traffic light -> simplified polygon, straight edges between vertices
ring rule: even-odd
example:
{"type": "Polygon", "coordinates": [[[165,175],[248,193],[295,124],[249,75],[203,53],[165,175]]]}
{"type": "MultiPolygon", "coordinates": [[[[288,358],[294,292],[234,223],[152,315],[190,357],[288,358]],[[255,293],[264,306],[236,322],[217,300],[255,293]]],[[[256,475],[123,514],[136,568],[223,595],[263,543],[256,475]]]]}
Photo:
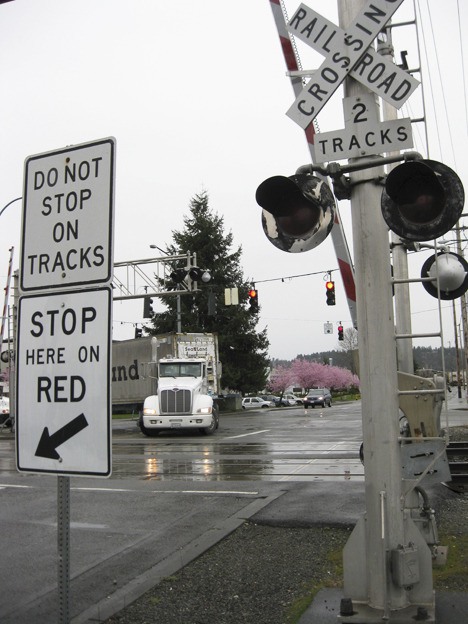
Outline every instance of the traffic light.
{"type": "Polygon", "coordinates": [[[214,292],[210,291],[208,294],[207,307],[207,312],[208,316],[214,316],[216,315],[217,307],[217,303],[216,296],[214,292]]]}
{"type": "Polygon", "coordinates": [[[143,338],[142,337],[142,329],[140,328],[135,328],[135,339],[143,338]]]}
{"type": "Polygon", "coordinates": [[[440,162],[428,160],[405,162],[396,167],[388,174],[381,199],[381,206],[383,217],[390,229],[402,238],[413,241],[423,241],[435,239],[443,235],[453,227],[462,214],[464,203],[464,191],[462,183],[457,174],[451,169],[440,162]]]}
{"type": "Polygon", "coordinates": [[[342,325],[338,325],[338,339],[339,341],[343,341],[344,339],[344,329],[342,325]]]}
{"type": "Polygon", "coordinates": [[[261,183],[256,192],[256,201],[263,208],[262,215],[262,225],[265,233],[270,242],[283,251],[294,253],[304,252],[314,248],[324,241],[330,232],[334,222],[335,202],[334,196],[328,185],[321,178],[308,174],[298,174],[289,177],[281,176],[274,176],[261,183]]]}
{"type": "Polygon", "coordinates": [[[453,300],[462,296],[468,289],[468,264],[462,256],[452,252],[441,252],[436,255],[432,255],[425,261],[421,270],[421,278],[433,278],[429,281],[422,281],[423,286],[431,296],[445,300],[453,300]]]}
{"type": "Polygon", "coordinates": [[[179,268],[180,269],[175,269],[171,272],[170,277],[170,278],[174,283],[178,284],[182,283],[187,275],[187,271],[185,269],[179,268]]]}
{"type": "Polygon", "coordinates": [[[153,308],[152,307],[153,299],[148,296],[146,296],[145,298],[144,296],[144,301],[143,318],[152,318],[154,314],[153,308]]]}
{"type": "Polygon", "coordinates": [[[251,288],[248,292],[249,303],[249,307],[250,311],[254,312],[258,310],[258,292],[255,288],[251,288]]]}
{"type": "Polygon", "coordinates": [[[336,304],[335,297],[335,283],[332,281],[327,281],[326,284],[326,301],[327,305],[331,306],[336,304]]]}
{"type": "Polygon", "coordinates": [[[204,283],[208,283],[211,279],[211,275],[208,270],[201,269],[198,267],[193,267],[189,270],[188,274],[190,278],[194,281],[200,281],[204,283]]]}

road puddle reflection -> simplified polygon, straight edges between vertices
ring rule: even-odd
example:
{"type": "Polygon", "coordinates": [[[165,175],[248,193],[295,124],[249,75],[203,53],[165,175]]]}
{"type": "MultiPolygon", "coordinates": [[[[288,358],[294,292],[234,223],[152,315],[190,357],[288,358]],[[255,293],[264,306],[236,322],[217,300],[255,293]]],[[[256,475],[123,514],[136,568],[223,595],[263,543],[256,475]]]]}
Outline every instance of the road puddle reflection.
{"type": "Polygon", "coordinates": [[[191,479],[196,480],[283,480],[330,479],[363,480],[363,468],[358,456],[358,450],[342,450],[321,448],[312,450],[301,444],[299,448],[286,445],[273,445],[253,443],[224,444],[216,443],[194,444],[190,442],[166,443],[162,439],[155,441],[129,445],[119,445],[114,453],[113,476],[121,478],[135,476],[149,480],[191,479]]]}

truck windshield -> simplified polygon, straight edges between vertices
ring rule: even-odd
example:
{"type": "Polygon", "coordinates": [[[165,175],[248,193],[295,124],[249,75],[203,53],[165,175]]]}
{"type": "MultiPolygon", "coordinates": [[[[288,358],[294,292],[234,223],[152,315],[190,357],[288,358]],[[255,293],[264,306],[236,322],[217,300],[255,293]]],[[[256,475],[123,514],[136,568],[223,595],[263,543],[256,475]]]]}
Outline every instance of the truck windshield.
{"type": "Polygon", "coordinates": [[[160,363],[160,377],[201,377],[201,363],[183,363],[179,362],[177,363],[160,363]]]}

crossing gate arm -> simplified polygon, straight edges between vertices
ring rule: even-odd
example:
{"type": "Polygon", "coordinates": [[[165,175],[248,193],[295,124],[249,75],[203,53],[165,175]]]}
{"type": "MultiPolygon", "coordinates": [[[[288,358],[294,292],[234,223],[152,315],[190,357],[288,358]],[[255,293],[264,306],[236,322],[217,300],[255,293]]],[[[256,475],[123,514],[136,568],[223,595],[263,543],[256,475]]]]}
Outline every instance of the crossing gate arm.
{"type": "MultiPolygon", "coordinates": [[[[334,224],[331,233],[336,256],[346,295],[353,327],[357,327],[357,314],[355,280],[354,266],[353,266],[338,207],[336,207],[334,224]]],[[[294,39],[287,30],[285,8],[282,0],[269,0],[278,34],[287,70],[294,93],[297,98],[303,87],[303,78],[296,73],[300,70],[300,59],[294,43],[294,39]]],[[[315,162],[315,119],[304,132],[313,164],[315,162]]]]}

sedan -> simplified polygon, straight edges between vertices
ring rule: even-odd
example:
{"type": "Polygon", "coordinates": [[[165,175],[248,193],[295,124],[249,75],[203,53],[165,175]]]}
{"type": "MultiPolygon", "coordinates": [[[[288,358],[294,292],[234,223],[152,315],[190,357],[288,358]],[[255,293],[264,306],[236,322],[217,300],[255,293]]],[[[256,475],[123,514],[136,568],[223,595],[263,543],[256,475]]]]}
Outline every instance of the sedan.
{"type": "Polygon", "coordinates": [[[323,407],[331,407],[332,403],[332,399],[331,394],[329,389],[325,388],[321,388],[315,389],[309,391],[308,395],[304,398],[303,403],[304,407],[306,408],[310,406],[314,409],[316,405],[323,407]]]}
{"type": "Polygon", "coordinates": [[[275,403],[272,401],[265,400],[260,397],[247,397],[242,400],[242,409],[264,408],[268,408],[275,407],[275,403]]]}
{"type": "Polygon", "coordinates": [[[300,405],[304,402],[299,398],[292,394],[284,394],[282,398],[279,403],[282,406],[287,406],[300,405]]]}

